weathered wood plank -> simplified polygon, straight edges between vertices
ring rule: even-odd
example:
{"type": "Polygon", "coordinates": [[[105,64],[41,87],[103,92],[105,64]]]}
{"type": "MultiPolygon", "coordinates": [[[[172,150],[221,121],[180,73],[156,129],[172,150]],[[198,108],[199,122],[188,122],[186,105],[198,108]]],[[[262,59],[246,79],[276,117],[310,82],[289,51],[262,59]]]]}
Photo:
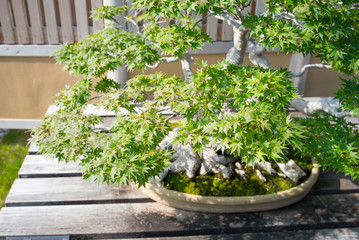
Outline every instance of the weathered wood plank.
{"type": "Polygon", "coordinates": [[[329,172],[321,173],[320,176],[317,182],[311,191],[311,194],[323,194],[348,193],[359,193],[359,181],[352,181],[349,176],[346,176],[342,173],[335,173],[331,171],[327,171],[329,172]]]}
{"type": "Polygon", "coordinates": [[[79,204],[124,203],[122,202],[147,202],[151,201],[148,197],[141,193],[133,183],[133,185],[123,186],[120,188],[116,185],[96,184],[87,180],[82,179],[82,177],[64,177],[62,178],[42,178],[20,179],[16,179],[9,193],[5,203],[7,207],[20,206],[60,205],[79,204]]]}
{"type": "Polygon", "coordinates": [[[0,18],[1,26],[3,34],[4,42],[6,44],[14,44],[15,42],[15,38],[13,30],[12,22],[10,14],[10,10],[9,3],[8,1],[0,1],[0,18]]]}
{"type": "Polygon", "coordinates": [[[32,43],[37,44],[44,44],[45,42],[43,30],[43,25],[41,17],[42,17],[40,6],[40,0],[27,0],[29,11],[29,16],[30,20],[31,28],[32,43]]]}
{"type": "MultiPolygon", "coordinates": [[[[149,238],[142,238],[142,240],[194,240],[192,239],[201,240],[207,240],[211,239],[224,240],[253,239],[283,240],[294,239],[312,239],[331,240],[335,239],[348,240],[359,239],[359,228],[342,228],[338,229],[331,229],[309,230],[294,231],[282,232],[264,232],[254,233],[232,234],[226,234],[199,236],[189,236],[171,237],[149,238]]],[[[123,240],[130,240],[130,238],[122,239],[123,240]]]]}
{"type": "Polygon", "coordinates": [[[222,33],[221,40],[224,41],[233,41],[233,31],[231,26],[225,21],[223,21],[222,28],[222,33]]]}
{"type": "Polygon", "coordinates": [[[218,20],[218,19],[213,16],[211,16],[207,18],[206,31],[209,36],[215,41],[217,40],[218,20]]]}
{"type": "MultiPolygon", "coordinates": [[[[20,57],[46,57],[53,56],[55,51],[59,49],[62,46],[58,45],[10,45],[6,44],[4,45],[0,45],[0,56],[11,57],[15,56],[20,57]]],[[[1,18],[1,13],[0,16],[1,18]]]]}
{"type": "Polygon", "coordinates": [[[35,144],[30,144],[28,151],[29,156],[30,155],[34,155],[38,153],[38,146],[35,144]]]}
{"type": "Polygon", "coordinates": [[[67,164],[63,162],[59,162],[56,160],[48,159],[42,155],[27,155],[20,169],[18,174],[20,178],[48,177],[56,177],[77,176],[81,176],[81,174],[76,163],[70,162],[67,164]]]}
{"type": "Polygon", "coordinates": [[[28,44],[30,43],[30,39],[27,26],[25,4],[24,0],[12,0],[13,11],[15,22],[17,39],[18,43],[23,44],[28,44]]]}
{"type": "Polygon", "coordinates": [[[62,39],[63,43],[67,43],[71,44],[74,43],[73,25],[72,12],[70,1],[71,0],[60,0],[62,1],[58,1],[59,7],[60,16],[62,35],[62,39]]]}
{"type": "Polygon", "coordinates": [[[333,195],[309,196],[293,206],[273,211],[254,213],[232,214],[217,214],[199,213],[174,209],[154,202],[146,203],[103,204],[85,205],[56,206],[10,207],[3,208],[0,217],[0,236],[43,235],[71,235],[75,238],[86,237],[98,238],[129,237],[155,237],[224,234],[228,234],[289,231],[343,228],[359,227],[359,194],[347,194],[345,195],[333,195]]]}
{"type": "Polygon", "coordinates": [[[78,0],[74,1],[75,5],[76,19],[77,25],[77,29],[78,37],[77,41],[81,40],[88,35],[89,35],[88,23],[87,8],[86,0],[78,0]]]}
{"type": "Polygon", "coordinates": [[[59,39],[57,25],[56,18],[55,5],[54,0],[45,0],[47,1],[43,1],[44,11],[45,19],[46,23],[46,27],[47,41],[49,44],[59,44],[59,39]]]}

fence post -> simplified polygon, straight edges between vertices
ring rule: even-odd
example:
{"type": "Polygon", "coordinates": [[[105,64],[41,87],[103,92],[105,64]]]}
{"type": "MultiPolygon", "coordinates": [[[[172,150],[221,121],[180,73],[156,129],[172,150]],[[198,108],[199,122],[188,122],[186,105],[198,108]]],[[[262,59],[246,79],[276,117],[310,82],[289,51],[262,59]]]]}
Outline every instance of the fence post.
{"type": "MultiPolygon", "coordinates": [[[[107,77],[117,82],[122,86],[124,86],[128,79],[128,72],[126,67],[118,67],[117,70],[112,71],[108,71],[108,73],[107,77]]],[[[111,6],[123,6],[124,4],[124,0],[104,0],[103,3],[104,5],[111,6]]],[[[120,24],[123,24],[123,26],[126,26],[125,21],[126,20],[122,17],[121,16],[118,20],[120,24]]],[[[105,26],[106,26],[112,22],[107,20],[105,22],[105,26]]]]}

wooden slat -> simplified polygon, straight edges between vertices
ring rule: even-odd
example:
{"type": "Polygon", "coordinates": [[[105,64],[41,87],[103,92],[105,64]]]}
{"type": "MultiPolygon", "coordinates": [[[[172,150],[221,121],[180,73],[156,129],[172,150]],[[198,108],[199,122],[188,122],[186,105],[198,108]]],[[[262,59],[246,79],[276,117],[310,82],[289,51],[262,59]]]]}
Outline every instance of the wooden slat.
{"type": "Polygon", "coordinates": [[[21,44],[28,44],[30,43],[30,39],[28,31],[28,28],[26,20],[26,15],[25,4],[24,0],[12,0],[12,3],[14,16],[16,28],[17,41],[21,44]]]}
{"type": "Polygon", "coordinates": [[[89,35],[87,9],[87,7],[86,0],[76,0],[75,2],[74,0],[75,6],[76,19],[77,25],[78,41],[89,35]]]}
{"type": "Polygon", "coordinates": [[[216,41],[217,39],[217,33],[218,23],[218,19],[213,16],[211,16],[207,18],[207,29],[206,31],[209,36],[214,40],[212,41],[216,41]]]}
{"type": "Polygon", "coordinates": [[[335,173],[331,171],[326,171],[328,172],[321,173],[319,178],[317,182],[311,191],[311,194],[323,194],[348,193],[359,193],[359,181],[352,181],[349,176],[346,176],[342,173],[335,173]]]}
{"type": "Polygon", "coordinates": [[[5,203],[7,207],[20,206],[58,205],[71,204],[119,203],[124,202],[147,202],[151,201],[148,197],[140,192],[135,185],[122,186],[120,189],[117,185],[98,184],[82,179],[82,177],[64,177],[62,178],[42,178],[20,179],[16,179],[8,195],[5,203]]]}
{"type": "MultiPolygon", "coordinates": [[[[95,32],[99,30],[103,29],[104,23],[103,25],[103,20],[93,20],[93,31],[95,32]]],[[[102,0],[91,0],[92,10],[94,10],[102,5],[102,0]]]]}
{"type": "Polygon", "coordinates": [[[44,11],[46,24],[46,28],[47,40],[49,44],[57,44],[59,43],[59,39],[57,25],[56,18],[55,5],[54,0],[44,0],[43,3],[44,7],[44,11]]]}
{"type": "Polygon", "coordinates": [[[81,176],[81,174],[76,163],[72,162],[66,163],[51,159],[48,159],[42,155],[28,155],[25,159],[19,172],[19,177],[22,178],[45,177],[53,177],[76,176],[81,176]]]}
{"type": "Polygon", "coordinates": [[[10,14],[9,2],[7,1],[0,1],[0,18],[1,26],[3,34],[4,42],[6,44],[14,44],[15,42],[15,38],[11,19],[10,14]]]}
{"type": "Polygon", "coordinates": [[[37,154],[38,150],[38,146],[35,144],[30,144],[28,151],[28,154],[31,155],[37,154]]]}
{"type": "Polygon", "coordinates": [[[43,33],[43,25],[41,17],[42,16],[40,6],[40,0],[27,0],[29,10],[29,14],[31,29],[32,43],[37,44],[44,44],[45,42],[44,36],[43,33]]]}
{"type": "Polygon", "coordinates": [[[233,41],[233,31],[231,26],[225,21],[223,21],[222,28],[222,33],[221,40],[224,41],[233,41]]]}
{"type": "Polygon", "coordinates": [[[73,25],[72,12],[73,11],[71,8],[70,0],[60,0],[59,2],[58,0],[60,16],[62,37],[63,43],[67,43],[71,44],[74,43],[73,25]]]}
{"type": "Polygon", "coordinates": [[[256,213],[230,214],[210,214],[178,210],[155,202],[140,203],[107,204],[56,206],[16,207],[9,207],[3,208],[0,217],[0,236],[26,236],[57,235],[68,234],[83,238],[90,237],[94,238],[157,237],[191,235],[226,234],[268,232],[274,231],[281,232],[292,230],[313,230],[331,228],[359,227],[359,194],[347,194],[345,195],[331,195],[309,196],[293,206],[271,211],[256,213]]]}
{"type": "MultiPolygon", "coordinates": [[[[225,240],[254,239],[282,240],[289,239],[315,239],[330,240],[335,239],[348,240],[359,239],[359,228],[341,228],[337,229],[329,229],[309,230],[278,232],[273,231],[269,232],[244,233],[238,234],[231,234],[209,235],[184,236],[172,237],[163,237],[159,238],[155,237],[145,238],[140,238],[143,240],[192,240],[194,239],[199,240],[220,239],[225,240]]],[[[131,240],[133,239],[127,238],[121,240],[131,240]]]]}

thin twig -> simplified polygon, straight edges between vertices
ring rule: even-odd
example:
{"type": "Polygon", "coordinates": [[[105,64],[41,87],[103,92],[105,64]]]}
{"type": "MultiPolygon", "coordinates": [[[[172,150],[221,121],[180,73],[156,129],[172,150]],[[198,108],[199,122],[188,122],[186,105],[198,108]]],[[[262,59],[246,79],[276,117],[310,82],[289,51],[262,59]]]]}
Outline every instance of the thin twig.
{"type": "Polygon", "coordinates": [[[198,20],[198,21],[195,22],[191,29],[192,31],[194,29],[196,25],[197,25],[204,20],[213,15],[215,14],[213,12],[209,14],[203,18],[198,20]]]}
{"type": "Polygon", "coordinates": [[[109,133],[110,132],[110,128],[94,128],[90,130],[93,132],[98,133],[109,133]]]}
{"type": "Polygon", "coordinates": [[[165,119],[168,121],[176,117],[182,115],[176,112],[167,118],[165,119]]]}
{"type": "Polygon", "coordinates": [[[131,23],[133,24],[131,25],[134,25],[136,29],[136,33],[137,31],[139,34],[140,30],[139,26],[136,22],[136,20],[135,22],[132,18],[126,17],[124,18],[131,23]]]}
{"type": "Polygon", "coordinates": [[[100,98],[104,97],[102,96],[104,95],[100,95],[90,98],[90,101],[100,98]]]}

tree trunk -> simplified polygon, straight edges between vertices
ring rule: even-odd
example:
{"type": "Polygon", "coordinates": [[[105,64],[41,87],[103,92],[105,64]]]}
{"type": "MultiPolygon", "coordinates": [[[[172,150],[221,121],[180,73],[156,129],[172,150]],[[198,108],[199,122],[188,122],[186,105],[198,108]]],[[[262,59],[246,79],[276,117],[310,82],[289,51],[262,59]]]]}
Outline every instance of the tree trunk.
{"type": "Polygon", "coordinates": [[[194,60],[192,56],[188,53],[186,53],[181,59],[182,70],[183,70],[184,75],[185,79],[185,83],[189,83],[191,78],[193,77],[193,72],[191,66],[191,65],[194,60]]]}
{"type": "Polygon", "coordinates": [[[246,36],[248,32],[248,30],[240,29],[237,27],[233,26],[233,37],[234,47],[232,47],[229,51],[226,56],[226,60],[233,64],[241,65],[243,64],[244,56],[247,45],[247,40],[246,36]]]}

